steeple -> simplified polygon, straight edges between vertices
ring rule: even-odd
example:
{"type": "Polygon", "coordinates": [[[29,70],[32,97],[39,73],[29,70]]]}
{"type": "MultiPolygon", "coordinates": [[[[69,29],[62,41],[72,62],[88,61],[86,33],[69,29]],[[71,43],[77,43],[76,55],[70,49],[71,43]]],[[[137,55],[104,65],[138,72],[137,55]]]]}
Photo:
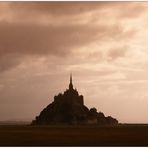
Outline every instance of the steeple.
{"type": "Polygon", "coordinates": [[[70,83],[72,83],[72,72],[70,75],[70,83]]]}
{"type": "Polygon", "coordinates": [[[70,80],[69,89],[72,90],[73,89],[72,78],[72,72],[70,75],[70,80]]]}

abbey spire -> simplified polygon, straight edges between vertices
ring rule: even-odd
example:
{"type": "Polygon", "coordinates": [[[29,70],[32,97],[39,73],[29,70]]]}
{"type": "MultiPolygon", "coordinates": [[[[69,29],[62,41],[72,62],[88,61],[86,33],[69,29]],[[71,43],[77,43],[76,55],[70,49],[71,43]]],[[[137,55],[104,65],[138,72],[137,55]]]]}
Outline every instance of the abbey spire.
{"type": "Polygon", "coordinates": [[[70,80],[69,89],[72,90],[73,89],[72,78],[72,72],[70,75],[70,80]]]}

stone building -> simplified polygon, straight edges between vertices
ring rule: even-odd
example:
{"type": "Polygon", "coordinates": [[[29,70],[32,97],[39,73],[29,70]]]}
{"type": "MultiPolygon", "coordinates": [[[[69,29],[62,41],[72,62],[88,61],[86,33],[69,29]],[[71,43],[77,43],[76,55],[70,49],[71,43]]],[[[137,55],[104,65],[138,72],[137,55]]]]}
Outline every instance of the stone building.
{"type": "Polygon", "coordinates": [[[54,97],[54,101],[41,111],[40,115],[35,118],[32,122],[33,125],[42,125],[61,124],[118,124],[118,121],[115,119],[109,116],[110,117],[105,117],[103,113],[99,112],[99,114],[95,108],[91,108],[90,111],[84,104],[84,100],[82,95],[79,95],[78,91],[77,90],[73,88],[72,79],[72,75],[70,75],[70,78],[69,89],[66,90],[63,94],[61,93],[54,97]]]}

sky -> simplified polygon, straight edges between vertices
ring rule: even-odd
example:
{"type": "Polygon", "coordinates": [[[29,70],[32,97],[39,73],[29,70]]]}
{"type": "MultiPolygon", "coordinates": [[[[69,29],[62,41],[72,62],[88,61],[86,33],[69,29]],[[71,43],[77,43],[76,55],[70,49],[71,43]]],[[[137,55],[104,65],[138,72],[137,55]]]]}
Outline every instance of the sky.
{"type": "Polygon", "coordinates": [[[32,120],[39,114],[42,109],[52,102],[54,96],[68,88],[70,72],[73,74],[73,85],[84,97],[84,104],[90,108],[96,106],[97,112],[101,111],[107,116],[111,116],[117,118],[122,123],[148,123],[148,28],[148,2],[0,2],[0,121],[7,120],[32,120]]]}

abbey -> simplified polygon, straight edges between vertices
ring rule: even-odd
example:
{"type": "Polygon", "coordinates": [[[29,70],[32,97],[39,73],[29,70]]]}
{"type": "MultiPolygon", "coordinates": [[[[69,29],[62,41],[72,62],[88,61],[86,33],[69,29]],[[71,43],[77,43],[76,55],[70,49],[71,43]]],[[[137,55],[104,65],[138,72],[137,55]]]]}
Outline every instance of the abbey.
{"type": "Polygon", "coordinates": [[[69,89],[66,90],[62,96],[62,94],[58,94],[60,95],[54,97],[54,102],[57,103],[63,103],[63,102],[68,105],[73,106],[80,106],[78,105],[83,106],[83,96],[81,95],[79,95],[78,91],[75,89],[73,89],[72,79],[72,75],[70,75],[70,80],[69,89]]]}
{"type": "Polygon", "coordinates": [[[41,111],[41,113],[32,121],[32,125],[41,125],[60,124],[118,124],[118,121],[110,116],[106,117],[104,115],[102,112],[97,112],[96,108],[94,108],[88,109],[84,104],[84,100],[82,95],[79,95],[78,91],[77,90],[73,88],[72,79],[72,73],[70,76],[69,90],[68,88],[63,94],[61,93],[54,97],[54,101],[41,111]]]}

